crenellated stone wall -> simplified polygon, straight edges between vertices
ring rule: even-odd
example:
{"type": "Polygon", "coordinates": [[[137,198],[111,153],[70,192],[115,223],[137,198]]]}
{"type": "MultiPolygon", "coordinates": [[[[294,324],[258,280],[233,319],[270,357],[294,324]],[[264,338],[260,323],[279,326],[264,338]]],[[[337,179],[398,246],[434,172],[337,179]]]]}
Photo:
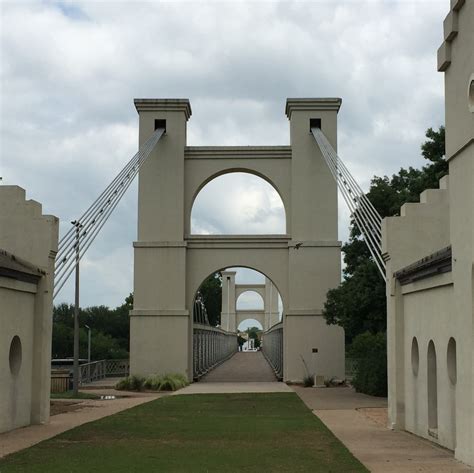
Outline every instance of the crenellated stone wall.
{"type": "Polygon", "coordinates": [[[41,205],[37,202],[25,199],[25,191],[17,186],[0,186],[0,433],[27,425],[47,422],[49,418],[52,316],[52,298],[54,263],[58,241],[58,218],[42,214],[41,205]]]}
{"type": "Polygon", "coordinates": [[[440,189],[422,192],[419,203],[403,205],[400,217],[385,218],[383,226],[383,249],[387,263],[387,302],[389,418],[392,427],[407,430],[453,450],[459,460],[474,466],[474,1],[451,0],[451,10],[444,22],[444,41],[438,52],[438,70],[445,72],[446,158],[449,162],[449,175],[440,181],[440,189]]]}

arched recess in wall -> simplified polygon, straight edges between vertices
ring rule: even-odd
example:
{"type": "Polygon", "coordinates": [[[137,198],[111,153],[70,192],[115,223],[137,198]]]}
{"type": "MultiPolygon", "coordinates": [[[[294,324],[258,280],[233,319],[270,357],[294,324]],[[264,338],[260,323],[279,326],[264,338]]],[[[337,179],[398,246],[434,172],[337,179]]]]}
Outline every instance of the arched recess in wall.
{"type": "Polygon", "coordinates": [[[457,372],[457,350],[455,338],[451,337],[448,342],[447,351],[447,370],[451,389],[450,390],[450,423],[452,439],[452,448],[455,449],[456,447],[456,394],[457,372]]]}
{"type": "Polygon", "coordinates": [[[202,186],[194,198],[191,213],[191,234],[217,234],[221,235],[228,234],[233,235],[244,234],[248,235],[271,234],[287,234],[287,228],[285,206],[281,196],[275,186],[267,179],[254,173],[230,171],[213,177],[202,186]]]}
{"type": "Polygon", "coordinates": [[[431,339],[428,345],[427,360],[427,371],[428,417],[428,428],[435,431],[438,427],[438,394],[437,371],[437,365],[436,352],[434,343],[431,339]]]}
{"type": "Polygon", "coordinates": [[[255,291],[251,290],[246,291],[241,293],[238,297],[236,302],[236,306],[237,310],[264,310],[264,301],[261,295],[255,291]]]}
{"type": "Polygon", "coordinates": [[[412,370],[415,377],[418,376],[419,368],[419,349],[418,342],[416,337],[413,337],[412,341],[411,354],[411,360],[412,370]]]}
{"type": "Polygon", "coordinates": [[[447,369],[449,378],[452,385],[455,386],[457,381],[457,362],[456,343],[455,338],[451,337],[448,343],[447,352],[447,369]]]}

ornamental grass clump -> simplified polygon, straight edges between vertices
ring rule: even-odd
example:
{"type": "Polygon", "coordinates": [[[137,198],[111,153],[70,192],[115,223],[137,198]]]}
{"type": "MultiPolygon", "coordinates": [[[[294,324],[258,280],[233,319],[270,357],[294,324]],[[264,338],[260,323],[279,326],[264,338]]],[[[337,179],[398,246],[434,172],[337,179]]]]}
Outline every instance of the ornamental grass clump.
{"type": "Polygon", "coordinates": [[[145,389],[153,391],[175,391],[188,385],[189,383],[187,379],[184,375],[177,373],[169,373],[171,374],[159,375],[153,374],[146,378],[139,376],[130,376],[118,382],[115,387],[117,390],[138,391],[142,391],[145,389]]]}
{"type": "Polygon", "coordinates": [[[189,383],[185,376],[181,374],[177,373],[165,374],[161,379],[160,391],[175,391],[184,387],[188,385],[189,383]]]}
{"type": "Polygon", "coordinates": [[[121,380],[116,384],[115,389],[119,390],[132,391],[143,391],[145,384],[145,378],[140,376],[133,375],[125,378],[121,380]]]}
{"type": "Polygon", "coordinates": [[[303,386],[306,387],[312,387],[314,384],[314,377],[311,375],[305,375],[303,379],[303,386]]]}
{"type": "Polygon", "coordinates": [[[147,378],[145,382],[145,387],[148,389],[158,391],[175,391],[184,387],[188,385],[189,383],[187,379],[184,375],[176,373],[170,373],[172,374],[158,375],[152,375],[147,378]]]}

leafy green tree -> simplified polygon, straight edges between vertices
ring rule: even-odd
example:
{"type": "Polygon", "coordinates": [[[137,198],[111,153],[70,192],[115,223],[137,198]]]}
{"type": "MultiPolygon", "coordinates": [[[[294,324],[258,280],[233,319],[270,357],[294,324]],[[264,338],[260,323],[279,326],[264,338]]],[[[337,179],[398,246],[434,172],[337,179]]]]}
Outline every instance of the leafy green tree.
{"type": "MultiPolygon", "coordinates": [[[[343,272],[343,280],[339,287],[328,292],[323,314],[329,324],[338,324],[344,328],[349,355],[360,359],[354,384],[357,390],[371,394],[383,395],[386,390],[386,350],[385,343],[386,321],[386,305],[385,284],[354,221],[351,221],[349,240],[342,248],[344,255],[345,268],[343,272]]],[[[418,202],[420,193],[427,189],[438,188],[440,178],[448,173],[448,164],[445,159],[445,129],[441,126],[437,132],[429,128],[426,133],[427,140],[421,146],[422,155],[429,162],[419,170],[411,167],[407,169],[402,168],[390,178],[374,176],[367,196],[382,217],[398,215],[402,205],[407,202],[418,202]]]]}
{"type": "MultiPolygon", "coordinates": [[[[328,323],[341,325],[345,330],[347,343],[351,342],[355,336],[366,331],[373,333],[386,331],[386,311],[385,284],[378,271],[367,247],[354,221],[352,220],[349,240],[342,248],[345,264],[344,279],[339,287],[328,292],[324,310],[324,314],[328,323]]],[[[390,178],[374,176],[367,196],[382,217],[397,215],[403,203],[419,201],[419,194],[427,188],[437,188],[439,179],[448,173],[448,164],[444,158],[445,140],[445,131],[443,126],[437,131],[429,128],[426,133],[427,141],[421,145],[422,155],[429,163],[420,169],[402,169],[390,178]]]]}
{"type": "Polygon", "coordinates": [[[220,322],[222,306],[222,276],[220,272],[214,273],[204,280],[199,289],[204,304],[206,308],[209,322],[211,326],[217,326],[220,322]]]}
{"type": "MultiPolygon", "coordinates": [[[[88,350],[88,338],[86,324],[91,328],[91,353],[92,359],[108,359],[127,358],[129,347],[129,311],[131,307],[130,295],[124,304],[114,309],[103,306],[96,306],[80,309],[79,314],[80,338],[80,358],[86,358],[88,350]]],[[[74,306],[64,303],[54,307],[53,314],[52,358],[65,358],[72,357],[74,332],[73,328],[74,306]]]]}

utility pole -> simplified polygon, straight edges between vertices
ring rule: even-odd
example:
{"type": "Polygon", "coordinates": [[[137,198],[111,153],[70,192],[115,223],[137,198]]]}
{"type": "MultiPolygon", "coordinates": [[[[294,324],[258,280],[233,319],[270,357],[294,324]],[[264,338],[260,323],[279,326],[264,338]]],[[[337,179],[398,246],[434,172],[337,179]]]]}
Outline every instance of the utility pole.
{"type": "Polygon", "coordinates": [[[80,256],[79,249],[80,231],[82,227],[79,221],[75,221],[70,222],[75,226],[76,232],[76,245],[75,257],[76,261],[75,270],[75,297],[74,320],[74,350],[73,373],[73,393],[74,397],[77,397],[79,384],[79,264],[80,256]]]}

